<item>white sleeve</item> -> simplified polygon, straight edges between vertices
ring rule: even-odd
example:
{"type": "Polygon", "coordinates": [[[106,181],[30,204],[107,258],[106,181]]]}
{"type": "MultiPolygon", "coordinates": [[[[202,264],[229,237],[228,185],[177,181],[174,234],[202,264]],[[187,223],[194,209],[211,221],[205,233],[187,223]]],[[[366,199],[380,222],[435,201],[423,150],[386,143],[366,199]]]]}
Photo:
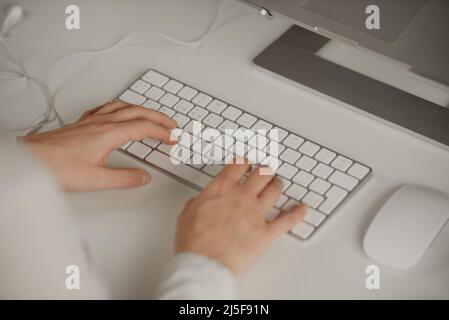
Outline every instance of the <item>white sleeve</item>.
{"type": "Polygon", "coordinates": [[[211,300],[221,300],[235,299],[235,280],[234,276],[228,268],[214,260],[204,256],[193,253],[182,253],[174,256],[167,266],[161,280],[157,294],[157,299],[188,300],[200,300],[204,299],[211,300]]]}
{"type": "Polygon", "coordinates": [[[0,133],[0,245],[0,299],[75,299],[106,298],[107,295],[94,273],[85,253],[77,226],[73,221],[64,198],[57,185],[45,168],[39,165],[37,160],[15,143],[15,139],[0,133]],[[66,268],[72,265],[79,267],[79,291],[76,287],[77,271],[66,272],[66,268]],[[70,280],[67,286],[65,281],[70,280]]]}

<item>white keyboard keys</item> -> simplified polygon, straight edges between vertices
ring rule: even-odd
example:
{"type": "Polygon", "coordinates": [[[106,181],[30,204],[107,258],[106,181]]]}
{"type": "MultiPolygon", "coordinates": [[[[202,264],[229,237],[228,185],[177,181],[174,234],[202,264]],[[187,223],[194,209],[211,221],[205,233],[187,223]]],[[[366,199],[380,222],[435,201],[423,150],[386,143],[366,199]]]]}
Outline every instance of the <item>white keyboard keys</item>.
{"type": "Polygon", "coordinates": [[[218,129],[224,132],[226,130],[235,130],[239,128],[238,124],[235,123],[228,120],[225,120],[224,122],[219,125],[218,129]]]}
{"type": "Polygon", "coordinates": [[[244,127],[249,128],[256,122],[257,118],[247,113],[244,113],[237,121],[238,124],[244,127]]]}
{"type": "Polygon", "coordinates": [[[213,99],[209,96],[203,93],[199,93],[199,94],[195,96],[195,98],[191,101],[196,105],[197,105],[201,107],[206,107],[212,100],[213,99]]]}
{"type": "Polygon", "coordinates": [[[236,108],[232,106],[229,106],[222,114],[223,117],[232,121],[235,121],[242,113],[242,111],[241,111],[236,108]]]}
{"type": "Polygon", "coordinates": [[[159,100],[165,93],[166,92],[157,87],[151,87],[146,93],[145,91],[145,95],[146,97],[155,101],[159,100]]]}
{"type": "Polygon", "coordinates": [[[155,110],[159,110],[162,105],[161,104],[150,99],[149,99],[142,105],[146,108],[155,110]]]}
{"type": "Polygon", "coordinates": [[[199,107],[196,107],[187,115],[194,120],[199,121],[201,121],[207,116],[208,112],[208,111],[203,108],[199,107]]]}
{"type": "Polygon", "coordinates": [[[162,107],[157,111],[164,113],[169,117],[173,117],[175,115],[175,111],[174,111],[171,109],[167,107],[164,106],[162,107]]]}
{"type": "Polygon", "coordinates": [[[212,176],[213,177],[217,176],[221,171],[224,167],[221,165],[207,165],[201,170],[204,172],[212,176]]]}
{"type": "Polygon", "coordinates": [[[313,167],[317,164],[317,161],[307,156],[302,156],[298,162],[297,161],[296,166],[306,171],[311,171],[313,167]]]}
{"type": "Polygon", "coordinates": [[[151,152],[151,148],[140,142],[134,142],[132,145],[127,148],[127,152],[141,159],[143,159],[151,152]]]}
{"type": "Polygon", "coordinates": [[[153,148],[157,147],[158,144],[159,146],[160,141],[149,137],[145,138],[142,142],[146,145],[153,148]]]}
{"type": "Polygon", "coordinates": [[[131,89],[140,94],[144,94],[151,86],[150,84],[146,82],[141,80],[137,80],[131,87],[131,89]]]}
{"type": "Polygon", "coordinates": [[[355,178],[339,171],[337,170],[329,177],[329,181],[351,192],[358,183],[358,180],[355,178]]]}
{"type": "Polygon", "coordinates": [[[196,185],[201,188],[205,188],[212,180],[212,177],[202,172],[184,164],[175,165],[170,161],[169,157],[157,151],[153,151],[145,160],[150,163],[162,169],[183,179],[196,185]]]}
{"type": "Polygon", "coordinates": [[[299,159],[300,155],[301,154],[289,148],[288,148],[280,155],[280,159],[287,162],[291,164],[293,164],[299,159]]]}
{"type": "Polygon", "coordinates": [[[356,163],[352,165],[352,166],[348,171],[349,174],[361,180],[369,173],[369,168],[358,163],[356,163]]]}
{"type": "Polygon", "coordinates": [[[190,120],[188,117],[180,113],[175,113],[177,114],[173,116],[172,119],[176,121],[178,125],[178,128],[184,128],[190,120]]]}
{"type": "Polygon", "coordinates": [[[256,122],[257,123],[253,125],[252,130],[256,130],[263,129],[268,131],[269,130],[273,127],[273,125],[263,120],[259,120],[256,122]]]}
{"type": "Polygon", "coordinates": [[[313,209],[309,208],[304,218],[304,221],[315,227],[319,227],[326,217],[325,215],[313,209]]]}
{"type": "Polygon", "coordinates": [[[169,79],[168,77],[157,72],[152,70],[149,70],[142,78],[142,79],[149,83],[159,87],[162,87],[169,79]]]}
{"type": "Polygon", "coordinates": [[[324,195],[326,191],[330,188],[331,184],[328,182],[319,178],[316,178],[309,187],[309,189],[314,191],[322,195],[324,195]]]}
{"type": "Polygon", "coordinates": [[[216,128],[222,123],[223,119],[222,117],[215,114],[214,113],[210,113],[204,120],[204,124],[211,127],[216,128]]]}
{"type": "Polygon", "coordinates": [[[301,170],[293,179],[293,181],[305,187],[307,187],[312,181],[315,177],[311,174],[305,171],[301,170]]]}
{"type": "Polygon", "coordinates": [[[182,98],[188,101],[192,100],[198,93],[198,91],[190,87],[186,86],[184,88],[179,91],[177,95],[182,98]]]}
{"type": "Polygon", "coordinates": [[[278,169],[277,174],[287,179],[291,179],[296,173],[298,170],[297,168],[292,166],[292,165],[285,163],[278,169]]]}
{"type": "Polygon", "coordinates": [[[328,215],[329,214],[337,207],[348,194],[348,192],[336,186],[332,186],[326,194],[326,199],[321,205],[319,208],[320,211],[328,215]]]}
{"type": "Polygon", "coordinates": [[[286,202],[288,199],[288,197],[287,197],[283,194],[282,193],[278,200],[275,204],[275,207],[278,208],[282,208],[282,207],[286,202]]]}
{"type": "Polygon", "coordinates": [[[293,149],[297,149],[304,141],[304,139],[298,136],[293,134],[289,134],[287,138],[284,139],[283,144],[293,149]]]}
{"type": "Polygon", "coordinates": [[[313,169],[312,174],[313,174],[323,179],[327,179],[329,176],[329,175],[335,170],[330,167],[324,164],[320,163],[313,169]]]}
{"type": "Polygon", "coordinates": [[[309,141],[304,142],[299,149],[300,152],[310,157],[312,157],[317,153],[320,148],[317,144],[315,144],[309,141]]]}
{"type": "Polygon", "coordinates": [[[303,196],[307,193],[307,189],[301,186],[296,184],[291,184],[293,185],[289,187],[285,193],[286,193],[286,195],[298,201],[302,199],[303,196]]]}
{"type": "Polygon", "coordinates": [[[134,142],[132,141],[130,141],[126,143],[121,146],[120,149],[124,151],[134,142]]]}
{"type": "Polygon", "coordinates": [[[347,158],[342,156],[338,156],[331,164],[332,168],[333,166],[334,168],[344,172],[352,165],[353,161],[347,158]]]}
{"type": "Polygon", "coordinates": [[[183,87],[183,84],[175,80],[171,80],[167,82],[163,88],[165,90],[173,94],[177,94],[183,87]]]}
{"type": "Polygon", "coordinates": [[[336,157],[336,153],[324,148],[323,148],[315,155],[315,159],[326,164],[328,164],[336,157]]]}
{"type": "Polygon", "coordinates": [[[227,104],[223,102],[216,99],[212,101],[207,107],[208,110],[216,113],[219,114],[227,107],[227,104]]]}
{"type": "Polygon", "coordinates": [[[304,240],[306,239],[314,232],[315,228],[305,222],[301,221],[292,229],[291,233],[295,235],[304,240]]]}
{"type": "Polygon", "coordinates": [[[192,103],[185,100],[181,100],[175,105],[173,109],[184,114],[187,114],[194,106],[192,103]]]}
{"type": "Polygon", "coordinates": [[[119,98],[119,99],[130,104],[138,105],[142,105],[147,99],[143,96],[133,91],[129,90],[126,90],[119,98]]]}
{"type": "Polygon", "coordinates": [[[324,199],[323,197],[319,195],[314,192],[308,192],[306,196],[302,199],[302,202],[306,204],[310,207],[313,208],[317,208],[324,199]]]}
{"type": "Polygon", "coordinates": [[[171,108],[180,100],[178,97],[170,93],[167,93],[158,101],[162,104],[171,108]]]}

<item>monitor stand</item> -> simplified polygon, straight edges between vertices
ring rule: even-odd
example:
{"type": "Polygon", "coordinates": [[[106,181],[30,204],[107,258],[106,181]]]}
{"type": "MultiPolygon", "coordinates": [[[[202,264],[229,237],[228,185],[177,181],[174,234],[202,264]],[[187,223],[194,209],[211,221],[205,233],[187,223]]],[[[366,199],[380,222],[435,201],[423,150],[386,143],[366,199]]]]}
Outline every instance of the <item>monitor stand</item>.
{"type": "Polygon", "coordinates": [[[343,67],[315,55],[329,40],[329,39],[301,27],[293,26],[253,60],[256,65],[276,74],[317,91],[321,93],[341,101],[362,111],[414,132],[445,148],[449,147],[449,109],[443,107],[343,67]]]}

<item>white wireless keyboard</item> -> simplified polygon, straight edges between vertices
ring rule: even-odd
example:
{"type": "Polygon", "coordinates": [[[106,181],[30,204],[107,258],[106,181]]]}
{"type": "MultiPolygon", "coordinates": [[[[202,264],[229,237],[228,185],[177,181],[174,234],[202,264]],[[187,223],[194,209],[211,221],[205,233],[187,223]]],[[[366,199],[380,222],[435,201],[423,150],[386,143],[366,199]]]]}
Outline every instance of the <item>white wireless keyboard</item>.
{"type": "MultiPolygon", "coordinates": [[[[205,128],[213,128],[222,132],[226,129],[248,128],[253,129],[278,129],[279,151],[279,162],[276,174],[284,180],[284,191],[275,206],[265,217],[269,221],[276,218],[282,210],[286,210],[299,202],[306,203],[310,208],[303,221],[290,232],[303,240],[309,239],[350,195],[354,193],[371,175],[372,171],[369,167],[309,140],[297,134],[280,127],[243,110],[159,72],[150,69],[118,98],[122,101],[160,111],[177,121],[179,128],[193,135],[192,125],[193,121],[201,121],[205,128]]],[[[184,163],[176,165],[171,162],[170,154],[172,146],[166,145],[152,139],[148,138],[141,141],[130,142],[121,147],[121,151],[137,160],[142,161],[199,190],[203,189],[224,167],[220,164],[211,164],[189,165],[184,163]]]]}

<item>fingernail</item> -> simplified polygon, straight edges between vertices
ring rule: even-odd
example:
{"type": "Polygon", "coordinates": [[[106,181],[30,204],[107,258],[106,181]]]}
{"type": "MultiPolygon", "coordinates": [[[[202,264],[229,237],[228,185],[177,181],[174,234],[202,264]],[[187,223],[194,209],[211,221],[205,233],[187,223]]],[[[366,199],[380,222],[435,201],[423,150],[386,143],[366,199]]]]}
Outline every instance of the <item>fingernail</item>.
{"type": "Polygon", "coordinates": [[[141,180],[142,185],[144,185],[148,183],[150,179],[150,176],[147,174],[143,174],[142,177],[142,182],[141,180]]]}

